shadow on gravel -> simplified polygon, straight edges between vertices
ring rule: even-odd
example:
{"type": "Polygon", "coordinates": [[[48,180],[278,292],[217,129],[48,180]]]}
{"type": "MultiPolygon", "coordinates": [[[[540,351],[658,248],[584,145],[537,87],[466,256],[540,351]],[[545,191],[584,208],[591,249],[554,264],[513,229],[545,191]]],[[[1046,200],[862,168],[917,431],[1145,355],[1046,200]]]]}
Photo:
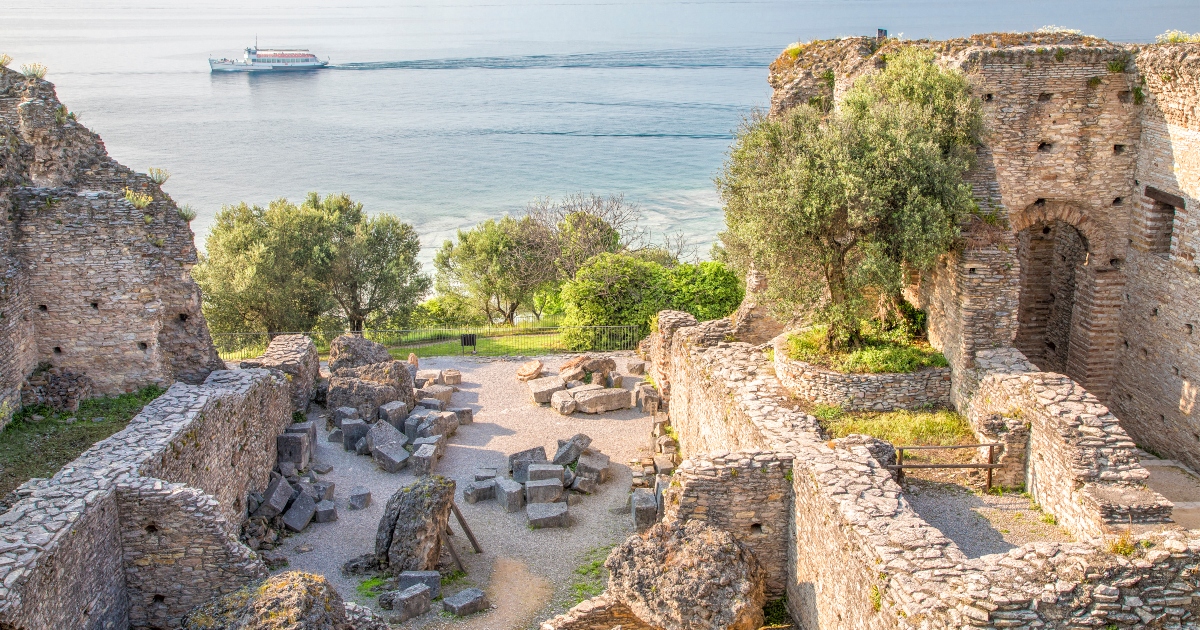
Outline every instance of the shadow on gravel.
{"type": "Polygon", "coordinates": [[[975,558],[994,553],[1003,553],[1017,546],[1005,540],[1005,533],[995,528],[992,523],[977,510],[987,508],[996,509],[996,505],[990,504],[981,497],[956,484],[910,479],[905,482],[904,496],[919,516],[955,543],[968,558],[975,558]]]}

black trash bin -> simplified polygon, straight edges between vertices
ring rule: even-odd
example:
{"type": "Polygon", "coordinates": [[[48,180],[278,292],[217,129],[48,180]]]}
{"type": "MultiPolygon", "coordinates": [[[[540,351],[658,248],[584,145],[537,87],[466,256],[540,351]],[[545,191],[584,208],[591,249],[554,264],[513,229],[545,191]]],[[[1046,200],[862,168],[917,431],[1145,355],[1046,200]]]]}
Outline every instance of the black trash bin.
{"type": "Polygon", "coordinates": [[[476,334],[472,333],[460,334],[460,341],[462,354],[465,354],[465,348],[469,346],[472,347],[472,353],[477,354],[477,343],[476,334]]]}

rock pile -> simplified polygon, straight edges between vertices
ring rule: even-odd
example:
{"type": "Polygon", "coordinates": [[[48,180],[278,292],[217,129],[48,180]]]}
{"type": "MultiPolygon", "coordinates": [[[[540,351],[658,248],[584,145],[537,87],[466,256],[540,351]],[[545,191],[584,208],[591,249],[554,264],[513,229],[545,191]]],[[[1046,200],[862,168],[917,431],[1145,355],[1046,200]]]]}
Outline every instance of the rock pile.
{"type": "Polygon", "coordinates": [[[353,622],[347,614],[348,606],[322,575],[293,571],[276,575],[200,605],[181,620],[184,630],[266,630],[270,629],[309,630],[382,630],[387,627],[355,607],[353,622]]]}
{"type": "Polygon", "coordinates": [[[663,630],[753,630],[762,626],[765,597],[765,576],[757,561],[730,533],[695,520],[684,523],[656,524],[643,534],[632,536],[613,550],[605,562],[609,575],[607,594],[622,602],[643,622],[663,630]]]}
{"type": "Polygon", "coordinates": [[[656,412],[654,416],[654,424],[652,433],[654,452],[652,456],[635,459],[628,462],[632,472],[632,488],[655,488],[664,483],[669,483],[669,476],[681,459],[679,445],[667,414],[663,412],[656,412]]]}
{"type": "Polygon", "coordinates": [[[590,448],[591,438],[583,434],[578,434],[567,440],[559,440],[554,459],[549,459],[544,448],[540,446],[510,455],[508,459],[508,477],[500,476],[495,469],[478,469],[474,480],[463,487],[463,498],[471,504],[483,500],[496,500],[507,513],[525,509],[529,525],[536,528],[569,526],[569,505],[578,499],[578,495],[595,493],[599,484],[608,480],[610,460],[608,456],[595,449],[590,448]]]}
{"type": "Polygon", "coordinates": [[[523,365],[518,372],[518,379],[527,381],[533,401],[538,404],[548,404],[561,415],[568,415],[575,412],[595,414],[638,406],[644,413],[653,413],[659,410],[661,398],[652,385],[646,382],[644,361],[631,361],[626,368],[627,374],[618,374],[614,358],[582,355],[567,361],[561,367],[558,376],[546,376],[541,371],[541,361],[536,361],[523,365]],[[533,371],[535,362],[537,372],[533,371]]]}
{"type": "Polygon", "coordinates": [[[49,367],[44,365],[29,376],[21,386],[21,405],[28,406],[44,404],[58,411],[74,412],[78,410],[79,403],[93,396],[93,381],[83,373],[60,367],[49,367]]]}
{"type": "MultiPolygon", "coordinates": [[[[316,426],[310,421],[291,424],[277,439],[277,464],[271,475],[271,480],[265,491],[249,493],[246,503],[248,517],[242,527],[241,539],[250,549],[267,551],[276,548],[281,532],[301,532],[310,522],[332,522],[337,520],[338,514],[334,499],[335,484],[330,481],[321,481],[315,473],[319,469],[328,474],[332,467],[311,462],[312,446],[315,442],[316,426]]],[[[273,555],[263,555],[269,566],[279,560],[273,555]]]]}

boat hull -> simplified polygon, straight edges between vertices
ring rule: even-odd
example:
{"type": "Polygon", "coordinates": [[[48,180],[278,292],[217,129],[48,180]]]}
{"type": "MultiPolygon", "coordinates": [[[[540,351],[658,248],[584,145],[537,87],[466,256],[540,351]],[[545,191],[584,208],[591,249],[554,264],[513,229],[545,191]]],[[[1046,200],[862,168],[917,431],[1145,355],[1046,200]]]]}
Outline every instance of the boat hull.
{"type": "Polygon", "coordinates": [[[280,65],[233,63],[222,63],[210,62],[210,71],[214,73],[220,72],[233,73],[264,73],[309,71],[318,70],[327,66],[327,62],[316,64],[307,64],[303,65],[297,64],[280,65]]]}

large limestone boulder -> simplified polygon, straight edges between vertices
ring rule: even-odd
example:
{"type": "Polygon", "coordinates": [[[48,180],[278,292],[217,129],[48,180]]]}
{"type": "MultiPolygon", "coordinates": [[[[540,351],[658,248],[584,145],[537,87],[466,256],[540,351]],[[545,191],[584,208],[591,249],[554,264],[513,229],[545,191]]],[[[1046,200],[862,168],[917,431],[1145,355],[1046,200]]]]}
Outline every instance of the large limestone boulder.
{"type": "Polygon", "coordinates": [[[378,417],[378,411],[379,407],[393,401],[401,399],[402,393],[394,387],[373,381],[350,377],[333,376],[329,382],[329,389],[327,393],[327,407],[334,409],[345,407],[350,407],[358,410],[360,419],[372,424],[378,417]]]}
{"type": "Polygon", "coordinates": [[[428,475],[420,478],[416,481],[400,489],[389,499],[377,530],[375,560],[379,568],[396,575],[404,571],[421,571],[436,570],[441,550],[440,535],[447,527],[456,486],[454,481],[437,475],[428,475]]]}
{"type": "Polygon", "coordinates": [[[574,396],[578,411],[593,414],[628,408],[632,406],[632,396],[630,392],[622,388],[610,388],[592,389],[585,391],[578,391],[585,388],[576,388],[574,396]]]}
{"type": "Polygon", "coordinates": [[[542,361],[538,360],[533,360],[521,365],[516,372],[517,379],[523,381],[529,381],[540,377],[543,367],[542,361]]]}
{"type": "Polygon", "coordinates": [[[528,384],[532,398],[535,403],[542,404],[549,403],[554,393],[566,389],[564,381],[559,377],[545,377],[528,381],[528,384]]]}
{"type": "Polygon", "coordinates": [[[347,618],[343,600],[323,576],[304,572],[292,571],[276,575],[200,605],[183,618],[182,627],[186,630],[355,630],[347,618]]]}
{"type": "Polygon", "coordinates": [[[328,366],[331,373],[335,373],[342,368],[352,368],[393,360],[384,346],[356,335],[343,335],[334,339],[330,346],[329,362],[328,366]]]}
{"type": "Polygon", "coordinates": [[[765,597],[765,575],[752,554],[738,543],[730,533],[692,519],[686,523],[656,524],[640,535],[633,535],[612,551],[604,564],[610,573],[606,592],[626,604],[641,621],[663,630],[753,630],[762,626],[765,597]]]}
{"type": "MultiPolygon", "coordinates": [[[[416,399],[413,379],[408,363],[395,360],[388,360],[383,362],[352,368],[343,368],[336,371],[336,376],[343,377],[356,378],[389,386],[395,388],[399,398],[392,399],[404,402],[408,413],[416,407],[416,399]]],[[[369,421],[364,415],[364,420],[369,421]]]]}

